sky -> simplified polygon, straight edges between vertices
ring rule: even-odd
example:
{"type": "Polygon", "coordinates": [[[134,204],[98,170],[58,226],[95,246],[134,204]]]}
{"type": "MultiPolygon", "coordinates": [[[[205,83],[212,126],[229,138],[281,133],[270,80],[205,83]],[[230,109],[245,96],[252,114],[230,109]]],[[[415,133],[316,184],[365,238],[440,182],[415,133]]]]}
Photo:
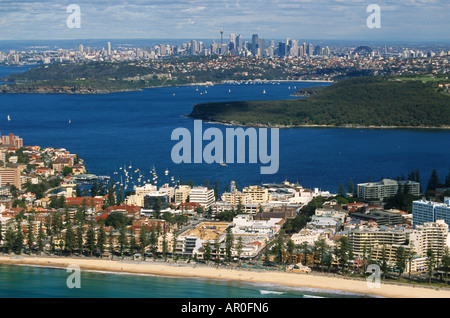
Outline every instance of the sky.
{"type": "Polygon", "coordinates": [[[128,1],[116,0],[0,0],[0,40],[61,39],[152,39],[220,39],[220,29],[224,30],[224,39],[229,39],[230,32],[248,39],[255,33],[266,39],[280,39],[284,38],[303,39],[389,41],[401,40],[450,42],[450,0],[444,0],[260,0],[132,0],[128,1]],[[380,28],[369,28],[366,21],[373,12],[366,12],[369,4],[377,4],[380,9],[380,28]],[[67,20],[73,11],[67,12],[67,7],[72,4],[78,5],[80,9],[80,28],[68,27],[67,20]]]}

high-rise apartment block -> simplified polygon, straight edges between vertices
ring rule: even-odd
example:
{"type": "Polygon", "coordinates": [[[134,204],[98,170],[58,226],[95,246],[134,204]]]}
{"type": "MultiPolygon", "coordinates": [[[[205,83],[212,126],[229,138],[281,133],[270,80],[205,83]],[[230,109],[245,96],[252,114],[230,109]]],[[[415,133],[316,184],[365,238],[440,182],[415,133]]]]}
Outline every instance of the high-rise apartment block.
{"type": "Polygon", "coordinates": [[[5,146],[9,146],[14,147],[18,149],[23,147],[23,139],[11,133],[9,135],[1,137],[2,145],[5,146]]]}
{"type": "Polygon", "coordinates": [[[424,199],[415,201],[414,200],[412,204],[413,224],[414,228],[427,222],[435,222],[438,220],[444,220],[445,224],[450,224],[450,197],[444,197],[444,203],[429,201],[424,199]]]}

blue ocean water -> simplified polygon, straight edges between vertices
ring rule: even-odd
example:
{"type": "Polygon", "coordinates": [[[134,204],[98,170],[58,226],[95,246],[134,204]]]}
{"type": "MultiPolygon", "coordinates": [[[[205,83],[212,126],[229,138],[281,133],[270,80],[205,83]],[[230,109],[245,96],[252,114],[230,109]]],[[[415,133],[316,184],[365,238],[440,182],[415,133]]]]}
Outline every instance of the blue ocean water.
{"type": "MultiPolygon", "coordinates": [[[[155,88],[134,92],[115,93],[99,95],[21,94],[0,95],[0,130],[2,134],[13,133],[23,138],[26,145],[39,145],[43,147],[63,147],[85,159],[85,164],[89,172],[114,177],[117,183],[121,166],[131,170],[139,169],[143,180],[151,180],[150,169],[155,166],[161,182],[169,181],[170,176],[182,181],[193,180],[197,185],[219,181],[220,190],[225,190],[225,184],[234,179],[239,186],[285,181],[298,182],[304,187],[335,191],[341,182],[347,187],[350,177],[355,183],[378,180],[382,177],[406,176],[412,169],[419,169],[423,182],[427,182],[433,169],[437,169],[442,181],[450,170],[450,132],[446,130],[402,129],[297,128],[280,130],[279,159],[279,169],[276,174],[260,175],[261,163],[234,163],[225,167],[218,164],[174,164],[171,158],[171,149],[178,142],[171,140],[172,131],[177,128],[188,128],[193,136],[194,119],[185,117],[196,103],[222,101],[268,99],[290,99],[293,92],[298,88],[329,84],[308,82],[280,82],[274,83],[240,85],[226,84],[210,86],[190,86],[155,88]],[[166,168],[170,172],[168,176],[163,175],[166,168]]],[[[0,76],[9,73],[26,70],[26,67],[17,68],[2,66],[0,70],[0,76]]],[[[203,128],[217,127],[225,134],[225,125],[203,123],[203,128]]]]}
{"type": "Polygon", "coordinates": [[[64,269],[24,266],[0,265],[0,298],[312,298],[321,297],[330,298],[337,297],[342,298],[369,297],[365,295],[360,295],[336,291],[329,291],[306,288],[294,288],[277,285],[259,284],[211,279],[191,278],[180,278],[148,275],[116,274],[101,272],[82,271],[80,278],[80,288],[67,288],[67,279],[73,273],[64,269]]]}

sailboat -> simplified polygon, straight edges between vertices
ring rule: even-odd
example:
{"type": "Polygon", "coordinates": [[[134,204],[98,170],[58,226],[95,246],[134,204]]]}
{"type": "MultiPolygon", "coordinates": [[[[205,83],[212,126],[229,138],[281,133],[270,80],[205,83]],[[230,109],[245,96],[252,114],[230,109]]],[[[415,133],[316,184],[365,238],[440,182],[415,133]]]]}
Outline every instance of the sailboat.
{"type": "Polygon", "coordinates": [[[71,124],[71,119],[69,119],[68,123],[71,124]]]}
{"type": "Polygon", "coordinates": [[[11,120],[10,115],[7,116],[7,117],[8,122],[9,121],[11,120]]]}
{"type": "Polygon", "coordinates": [[[266,94],[265,88],[263,91],[263,94],[266,94]]]}
{"type": "Polygon", "coordinates": [[[222,161],[220,163],[221,166],[227,166],[227,164],[222,161]]]}

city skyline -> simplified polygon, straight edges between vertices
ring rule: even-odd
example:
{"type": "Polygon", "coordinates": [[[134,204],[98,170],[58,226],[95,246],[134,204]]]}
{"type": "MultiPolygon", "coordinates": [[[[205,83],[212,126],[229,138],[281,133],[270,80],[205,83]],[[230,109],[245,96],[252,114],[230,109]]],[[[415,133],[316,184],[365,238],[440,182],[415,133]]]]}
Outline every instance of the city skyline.
{"type": "Polygon", "coordinates": [[[69,28],[66,23],[71,11],[67,11],[68,4],[59,4],[54,1],[29,1],[26,5],[18,1],[7,0],[0,3],[0,23],[4,32],[0,40],[59,39],[138,38],[210,38],[220,41],[220,30],[224,31],[225,35],[232,33],[247,38],[255,33],[264,34],[266,38],[307,38],[344,40],[389,41],[400,40],[423,41],[446,41],[450,39],[447,32],[449,24],[446,14],[450,5],[441,1],[378,1],[381,12],[381,28],[370,28],[366,25],[371,12],[367,12],[368,2],[360,0],[347,3],[335,0],[309,1],[279,1],[275,2],[263,0],[255,2],[227,1],[156,1],[137,0],[126,3],[122,1],[100,1],[90,2],[82,0],[75,2],[81,9],[81,19],[80,28],[69,28]]]}

